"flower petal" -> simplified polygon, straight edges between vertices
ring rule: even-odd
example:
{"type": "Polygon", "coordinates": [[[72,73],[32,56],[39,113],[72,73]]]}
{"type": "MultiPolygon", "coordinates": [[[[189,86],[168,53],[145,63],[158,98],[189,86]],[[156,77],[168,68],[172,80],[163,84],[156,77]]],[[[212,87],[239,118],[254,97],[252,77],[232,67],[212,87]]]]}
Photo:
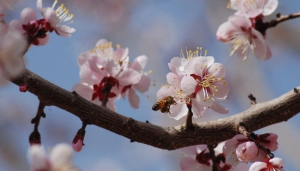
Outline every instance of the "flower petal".
{"type": "Polygon", "coordinates": [[[135,109],[139,108],[140,99],[139,96],[138,97],[134,89],[131,88],[129,89],[128,98],[131,106],[135,109]]]}
{"type": "Polygon", "coordinates": [[[186,115],[187,115],[188,111],[188,109],[185,103],[179,104],[178,103],[175,105],[171,105],[170,108],[170,112],[169,117],[175,119],[175,120],[179,120],[180,119],[186,115]]]}
{"type": "Polygon", "coordinates": [[[182,152],[188,155],[195,156],[197,155],[197,147],[195,144],[194,146],[190,146],[182,148],[181,149],[182,152]]]}
{"type": "Polygon", "coordinates": [[[197,82],[193,77],[189,76],[184,76],[181,81],[181,88],[184,92],[185,93],[188,95],[190,95],[195,92],[196,87],[198,83],[197,82]]]}
{"type": "Polygon", "coordinates": [[[270,163],[274,166],[276,166],[273,168],[283,168],[284,166],[284,162],[281,158],[275,157],[274,158],[269,160],[270,163]]]}
{"type": "Polygon", "coordinates": [[[40,145],[31,145],[28,152],[28,159],[30,163],[31,170],[48,170],[50,168],[50,164],[47,156],[46,153],[45,149],[40,145]]]}
{"type": "Polygon", "coordinates": [[[141,75],[141,81],[140,79],[139,83],[133,85],[134,88],[138,91],[142,93],[143,93],[149,90],[150,85],[151,81],[150,77],[148,75],[144,74],[141,75]]]}
{"type": "Polygon", "coordinates": [[[269,56],[268,52],[267,54],[268,50],[268,47],[263,36],[262,35],[262,34],[254,29],[252,29],[252,33],[254,36],[255,37],[251,40],[253,40],[254,50],[254,56],[255,56],[260,59],[265,60],[269,59],[272,56],[269,56]]]}
{"type": "Polygon", "coordinates": [[[180,83],[182,79],[182,76],[172,73],[174,72],[169,72],[166,76],[166,78],[169,85],[170,83],[170,85],[179,89],[181,89],[180,83]]]}
{"type": "Polygon", "coordinates": [[[136,71],[130,68],[128,69],[127,69],[120,73],[117,79],[119,80],[120,85],[124,85],[123,86],[136,84],[140,81],[141,77],[141,75],[136,71]]]}
{"type": "Polygon", "coordinates": [[[191,98],[192,102],[192,107],[193,117],[195,118],[203,116],[204,111],[205,113],[206,108],[201,105],[195,98],[191,98]]]}
{"type": "Polygon", "coordinates": [[[180,161],[180,166],[182,171],[195,171],[200,169],[198,168],[200,164],[193,158],[186,156],[188,157],[182,157],[180,161]]]}
{"type": "Polygon", "coordinates": [[[263,162],[255,162],[250,166],[249,171],[259,171],[265,169],[267,169],[267,164],[263,162]]]}
{"type": "Polygon", "coordinates": [[[73,33],[77,30],[66,25],[58,25],[60,26],[56,26],[55,29],[57,31],[58,35],[65,37],[70,37],[72,33],[73,33]]]}
{"type": "Polygon", "coordinates": [[[211,105],[213,106],[210,106],[211,109],[216,112],[222,114],[228,114],[229,113],[228,109],[216,102],[215,102],[211,105]]]}
{"type": "Polygon", "coordinates": [[[169,96],[173,96],[174,94],[172,87],[165,85],[163,86],[158,90],[157,95],[157,99],[159,100],[164,98],[165,97],[169,96]]]}
{"type": "Polygon", "coordinates": [[[224,67],[225,66],[219,63],[213,63],[208,70],[208,72],[210,76],[214,76],[216,78],[224,78],[226,74],[226,68],[224,67]]]}
{"type": "Polygon", "coordinates": [[[73,150],[71,146],[69,144],[65,143],[60,143],[62,144],[57,144],[57,145],[52,148],[54,149],[52,149],[49,157],[52,165],[52,168],[54,168],[54,170],[65,167],[69,165],[72,165],[73,154],[73,150]]]}
{"type": "Polygon", "coordinates": [[[43,9],[42,6],[42,0],[37,0],[37,4],[36,5],[38,9],[40,12],[40,13],[44,12],[41,10],[43,9]]]}
{"type": "Polygon", "coordinates": [[[89,86],[85,84],[81,83],[78,83],[74,85],[72,89],[72,91],[74,91],[81,96],[86,99],[90,101],[91,101],[93,92],[93,89],[89,86]]]}
{"type": "Polygon", "coordinates": [[[25,8],[21,11],[20,18],[23,24],[28,24],[29,22],[37,19],[37,15],[36,11],[31,8],[25,8]]]}
{"type": "Polygon", "coordinates": [[[267,2],[264,6],[263,15],[266,16],[271,14],[275,11],[278,6],[278,0],[267,0],[267,2]]]}
{"type": "Polygon", "coordinates": [[[139,57],[135,58],[131,66],[131,68],[137,71],[140,71],[144,69],[148,61],[148,60],[147,56],[144,55],[140,55],[142,56],[137,56],[139,57]]]}

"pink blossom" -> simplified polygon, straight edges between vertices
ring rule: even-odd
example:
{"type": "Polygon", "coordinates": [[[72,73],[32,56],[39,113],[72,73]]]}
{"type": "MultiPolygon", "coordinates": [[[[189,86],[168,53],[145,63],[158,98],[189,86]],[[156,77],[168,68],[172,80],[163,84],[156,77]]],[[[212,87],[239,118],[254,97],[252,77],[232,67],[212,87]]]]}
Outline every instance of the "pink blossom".
{"type": "Polygon", "coordinates": [[[229,86],[224,78],[226,73],[226,69],[222,64],[218,63],[214,63],[214,58],[209,56],[204,57],[200,56],[192,60],[191,59],[185,67],[186,76],[185,74],[182,79],[181,84],[182,90],[188,94],[192,95],[196,100],[198,104],[205,107],[209,107],[215,111],[222,113],[228,113],[228,110],[222,106],[214,104],[221,100],[225,100],[229,91],[229,86]]]}
{"type": "Polygon", "coordinates": [[[191,109],[193,113],[193,117],[197,118],[198,117],[202,116],[206,108],[204,107],[200,104],[198,104],[198,101],[190,96],[181,89],[180,83],[182,82],[182,77],[184,76],[180,76],[170,72],[170,73],[167,74],[167,81],[169,84],[162,86],[157,93],[157,99],[159,100],[164,98],[165,97],[169,96],[173,97],[176,102],[176,105],[171,105],[170,108],[170,112],[169,117],[178,120],[188,114],[188,105],[192,104],[191,109]]]}
{"type": "Polygon", "coordinates": [[[149,86],[150,82],[148,77],[142,70],[145,66],[147,62],[147,56],[141,56],[136,59],[131,66],[129,65],[128,48],[124,49],[118,45],[116,50],[113,49],[111,42],[106,42],[108,41],[104,39],[100,39],[96,44],[95,48],[91,51],[82,53],[78,59],[78,63],[80,67],[80,74],[81,82],[73,87],[73,90],[79,94],[87,99],[97,103],[101,102],[105,98],[105,94],[109,91],[107,107],[115,111],[114,101],[118,99],[122,93],[128,93],[130,102],[133,107],[138,107],[138,103],[137,96],[135,92],[132,88],[141,92],[146,92],[149,86]]]}
{"type": "MultiPolygon", "coordinates": [[[[212,169],[212,162],[210,153],[206,145],[198,145],[196,146],[192,146],[183,148],[180,150],[184,153],[183,154],[180,161],[180,166],[182,171],[211,171],[212,169]]],[[[223,150],[224,143],[219,143],[217,147],[214,149],[216,161],[217,166],[220,171],[248,171],[249,167],[245,164],[242,163],[234,167],[226,162],[223,150]]]]}
{"type": "Polygon", "coordinates": [[[271,152],[276,151],[278,149],[278,145],[277,138],[278,140],[278,135],[273,133],[268,133],[264,134],[258,135],[258,141],[267,148],[270,149],[271,152]]]}
{"type": "MultiPolygon", "coordinates": [[[[226,141],[224,146],[223,148],[224,152],[226,155],[226,162],[235,166],[240,162],[238,161],[247,162],[262,161],[266,158],[266,153],[261,149],[259,149],[256,143],[252,141],[247,137],[243,135],[240,134],[235,136],[231,139],[226,141]]],[[[278,146],[277,139],[278,135],[271,133],[265,133],[267,134],[258,135],[256,141],[262,145],[267,148],[269,148],[270,152],[277,150],[278,146]]]]}
{"type": "Polygon", "coordinates": [[[181,170],[184,171],[197,171],[195,170],[207,171],[212,170],[212,167],[211,158],[204,154],[208,152],[209,152],[206,145],[201,145],[197,146],[193,146],[187,147],[182,149],[182,153],[183,151],[185,155],[181,157],[180,164],[181,170]]]}
{"type": "Polygon", "coordinates": [[[246,163],[250,161],[253,161],[257,156],[258,152],[258,148],[254,142],[248,141],[243,143],[242,143],[237,146],[236,151],[237,158],[241,161],[246,163]]]}
{"type": "Polygon", "coordinates": [[[122,90],[121,93],[123,98],[125,98],[126,95],[128,95],[128,99],[130,103],[133,108],[139,108],[139,104],[140,100],[139,96],[136,94],[135,90],[139,91],[141,93],[147,92],[150,86],[150,78],[147,73],[146,74],[143,70],[147,64],[148,58],[144,55],[137,57],[129,67],[140,73],[140,76],[141,78],[139,82],[135,84],[128,85],[120,89],[122,90]]]}
{"type": "Polygon", "coordinates": [[[244,17],[238,16],[233,15],[228,18],[228,21],[220,25],[217,31],[216,35],[218,40],[231,44],[231,50],[230,57],[233,53],[237,53],[237,56],[246,60],[247,56],[249,52],[249,49],[251,49],[253,54],[258,58],[264,60],[268,60],[271,56],[271,52],[265,41],[265,39],[263,35],[258,31],[254,28],[252,26],[250,19],[244,17]]]}
{"type": "Polygon", "coordinates": [[[72,145],[73,150],[77,152],[80,152],[81,151],[84,144],[82,139],[77,139],[77,141],[74,141],[76,139],[74,139],[72,145]]]}
{"type": "Polygon", "coordinates": [[[72,163],[73,153],[72,149],[69,144],[61,143],[52,148],[48,157],[45,150],[41,145],[34,145],[30,146],[28,153],[28,157],[30,164],[31,171],[42,171],[40,170],[47,171],[77,171],[77,170],[73,165],[72,163]]]}
{"type": "Polygon", "coordinates": [[[26,8],[22,10],[20,15],[21,21],[17,20],[12,20],[9,25],[10,30],[14,32],[17,32],[22,34],[26,34],[32,43],[32,44],[37,45],[44,45],[48,42],[49,38],[49,35],[45,33],[47,32],[45,31],[40,31],[42,30],[39,22],[37,19],[37,13],[31,8],[26,8]]]}
{"type": "Polygon", "coordinates": [[[58,1],[59,0],[55,0],[52,7],[48,7],[44,8],[42,6],[42,0],[37,0],[37,7],[40,12],[44,18],[44,20],[41,20],[38,22],[43,23],[45,29],[51,32],[54,31],[59,35],[65,37],[70,37],[72,33],[73,33],[77,30],[66,25],[60,25],[73,19],[74,17],[74,15],[69,13],[69,10],[63,5],[65,4],[60,5],[55,11],[54,9],[58,1]]]}
{"type": "Polygon", "coordinates": [[[284,168],[284,163],[282,159],[276,157],[272,159],[266,158],[264,162],[256,162],[251,165],[249,171],[265,171],[269,170],[276,171],[284,171],[283,166],[284,168]]]}
{"type": "Polygon", "coordinates": [[[171,96],[175,101],[176,105],[170,105],[170,112],[169,116],[177,120],[187,115],[188,111],[188,107],[190,107],[193,113],[193,117],[198,117],[202,116],[205,110],[209,108],[219,113],[228,113],[228,110],[216,102],[218,101],[225,100],[227,95],[229,92],[229,88],[226,81],[223,79],[226,73],[226,69],[223,65],[218,63],[214,63],[214,58],[206,56],[204,57],[199,54],[199,48],[195,52],[187,51],[187,56],[186,58],[182,52],[180,57],[174,57],[169,64],[169,67],[172,72],[167,74],[167,80],[168,84],[161,87],[161,88],[157,93],[157,99],[160,100],[167,96],[171,96]]]}
{"type": "Polygon", "coordinates": [[[240,160],[238,158],[236,153],[236,149],[241,142],[246,142],[250,140],[245,136],[240,134],[238,134],[231,139],[226,141],[223,148],[223,151],[226,155],[226,162],[234,166],[237,166],[240,160]]]}
{"type": "Polygon", "coordinates": [[[238,11],[234,14],[236,15],[243,16],[247,18],[254,18],[260,15],[266,16],[269,15],[274,12],[278,5],[278,0],[230,0],[229,7],[238,11]]]}

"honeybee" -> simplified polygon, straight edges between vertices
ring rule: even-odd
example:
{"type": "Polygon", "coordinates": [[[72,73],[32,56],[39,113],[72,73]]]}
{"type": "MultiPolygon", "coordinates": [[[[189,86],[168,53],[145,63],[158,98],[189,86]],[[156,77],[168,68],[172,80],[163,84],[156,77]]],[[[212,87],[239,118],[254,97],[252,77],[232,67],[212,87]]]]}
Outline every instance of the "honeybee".
{"type": "Polygon", "coordinates": [[[171,105],[176,105],[176,103],[173,98],[174,97],[168,96],[166,97],[165,97],[162,99],[158,101],[152,106],[152,110],[156,111],[159,110],[163,113],[170,113],[170,111],[169,110],[171,105]]]}

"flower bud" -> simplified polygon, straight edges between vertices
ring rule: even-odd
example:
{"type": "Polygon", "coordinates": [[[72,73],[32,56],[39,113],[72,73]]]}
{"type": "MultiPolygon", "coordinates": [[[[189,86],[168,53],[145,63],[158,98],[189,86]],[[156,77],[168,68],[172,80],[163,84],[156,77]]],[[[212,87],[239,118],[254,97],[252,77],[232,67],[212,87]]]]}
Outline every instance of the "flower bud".
{"type": "Polygon", "coordinates": [[[74,151],[79,152],[81,151],[84,144],[83,142],[85,134],[85,130],[81,128],[82,129],[79,129],[73,140],[72,145],[72,146],[74,150],[74,151]]]}
{"type": "Polygon", "coordinates": [[[22,92],[26,92],[28,89],[28,84],[24,83],[19,86],[19,90],[22,92]]]}
{"type": "Polygon", "coordinates": [[[41,137],[39,132],[38,131],[34,131],[30,134],[29,139],[30,146],[37,144],[40,145],[41,143],[41,137]]]}

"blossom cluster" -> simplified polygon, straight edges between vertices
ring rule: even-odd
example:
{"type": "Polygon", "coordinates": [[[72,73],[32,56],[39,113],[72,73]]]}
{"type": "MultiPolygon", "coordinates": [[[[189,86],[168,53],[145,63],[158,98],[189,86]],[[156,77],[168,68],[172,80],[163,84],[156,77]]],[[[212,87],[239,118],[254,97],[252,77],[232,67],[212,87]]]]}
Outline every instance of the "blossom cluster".
{"type": "Polygon", "coordinates": [[[224,114],[228,113],[227,109],[219,104],[218,101],[225,100],[229,91],[229,86],[224,78],[226,73],[226,69],[222,64],[218,63],[214,63],[214,58],[211,56],[200,56],[199,49],[194,52],[191,51],[187,51],[187,58],[181,51],[181,56],[172,58],[169,64],[168,64],[171,71],[166,76],[168,84],[162,86],[157,93],[158,100],[162,99],[165,97],[171,96],[177,104],[175,105],[171,105],[169,110],[170,114],[169,116],[177,120],[186,115],[190,107],[194,117],[199,117],[203,115],[204,111],[208,108],[210,108],[216,112],[224,114]]]}
{"type": "Polygon", "coordinates": [[[229,42],[232,46],[230,55],[236,53],[238,57],[243,58],[245,61],[251,48],[253,55],[260,59],[265,60],[269,59],[272,55],[270,50],[265,40],[266,34],[265,32],[266,30],[262,24],[262,19],[267,16],[274,12],[278,5],[278,0],[230,0],[228,7],[236,10],[235,14],[229,17],[227,22],[220,25],[216,33],[217,39],[223,42],[229,42]]]}
{"type": "Polygon", "coordinates": [[[63,4],[55,10],[53,9],[58,1],[56,0],[55,1],[52,7],[42,8],[42,0],[37,0],[37,7],[39,11],[43,16],[41,19],[37,19],[37,14],[34,10],[30,8],[26,8],[22,10],[20,17],[21,21],[16,20],[12,20],[9,25],[5,22],[3,13],[4,9],[12,9],[12,5],[17,2],[14,0],[4,0],[0,2],[0,52],[0,85],[6,84],[6,78],[11,78],[17,76],[25,68],[24,64],[23,57],[29,46],[29,44],[38,45],[44,45],[48,42],[49,38],[48,32],[52,32],[55,31],[58,35],[66,37],[70,37],[73,32],[75,32],[75,29],[61,24],[66,22],[70,20],[74,17],[67,9],[63,4]],[[17,44],[17,48],[15,48],[17,44]]]}
{"type": "MultiPolygon", "coordinates": [[[[198,146],[194,146],[186,147],[181,150],[183,154],[180,161],[180,166],[182,171],[209,171],[213,170],[213,164],[211,155],[207,145],[196,145],[198,146]]],[[[248,171],[249,167],[248,165],[243,163],[239,163],[239,164],[234,166],[230,164],[227,163],[225,158],[226,154],[223,151],[224,143],[220,143],[214,150],[215,156],[217,162],[217,166],[218,170],[225,171],[248,171]]]]}
{"type": "Polygon", "coordinates": [[[106,106],[112,110],[116,110],[115,101],[121,97],[125,98],[127,96],[130,103],[133,108],[138,108],[140,100],[135,91],[142,93],[148,91],[150,84],[150,78],[148,74],[143,71],[147,63],[148,59],[145,55],[138,56],[131,64],[129,61],[128,48],[123,49],[118,45],[115,51],[111,43],[104,39],[100,39],[96,44],[95,48],[90,51],[82,53],[79,57],[78,62],[80,69],[80,82],[73,87],[73,90],[83,97],[97,104],[102,103],[107,97],[108,99],[106,106]]]}
{"type": "Polygon", "coordinates": [[[58,35],[66,37],[70,37],[76,30],[66,25],[61,25],[62,23],[66,23],[74,18],[74,15],[69,13],[69,10],[62,3],[58,8],[54,9],[58,1],[59,0],[55,0],[53,6],[49,7],[43,8],[42,4],[42,0],[37,0],[37,7],[39,11],[43,17],[41,19],[37,19],[37,13],[31,8],[27,8],[23,9],[20,15],[21,21],[17,20],[12,20],[9,25],[11,30],[26,35],[31,43],[35,45],[44,45],[48,42],[49,38],[49,34],[46,33],[55,31],[58,35]]]}
{"type": "MultiPolygon", "coordinates": [[[[284,165],[283,160],[279,158],[272,156],[267,156],[270,154],[266,154],[276,151],[278,147],[277,135],[273,133],[265,133],[267,134],[255,135],[256,141],[254,142],[249,138],[241,134],[237,135],[231,139],[221,143],[214,149],[215,153],[215,159],[217,162],[219,170],[226,171],[245,171],[247,170],[252,171],[269,170],[273,170],[284,171],[283,167],[284,165]],[[254,163],[250,167],[246,164],[250,162],[254,163]],[[267,152],[261,149],[263,148],[268,149],[267,152]]],[[[184,154],[181,159],[180,164],[182,171],[195,171],[197,170],[206,171],[212,170],[212,158],[207,146],[205,145],[199,145],[183,148],[182,150],[184,154]]]]}

